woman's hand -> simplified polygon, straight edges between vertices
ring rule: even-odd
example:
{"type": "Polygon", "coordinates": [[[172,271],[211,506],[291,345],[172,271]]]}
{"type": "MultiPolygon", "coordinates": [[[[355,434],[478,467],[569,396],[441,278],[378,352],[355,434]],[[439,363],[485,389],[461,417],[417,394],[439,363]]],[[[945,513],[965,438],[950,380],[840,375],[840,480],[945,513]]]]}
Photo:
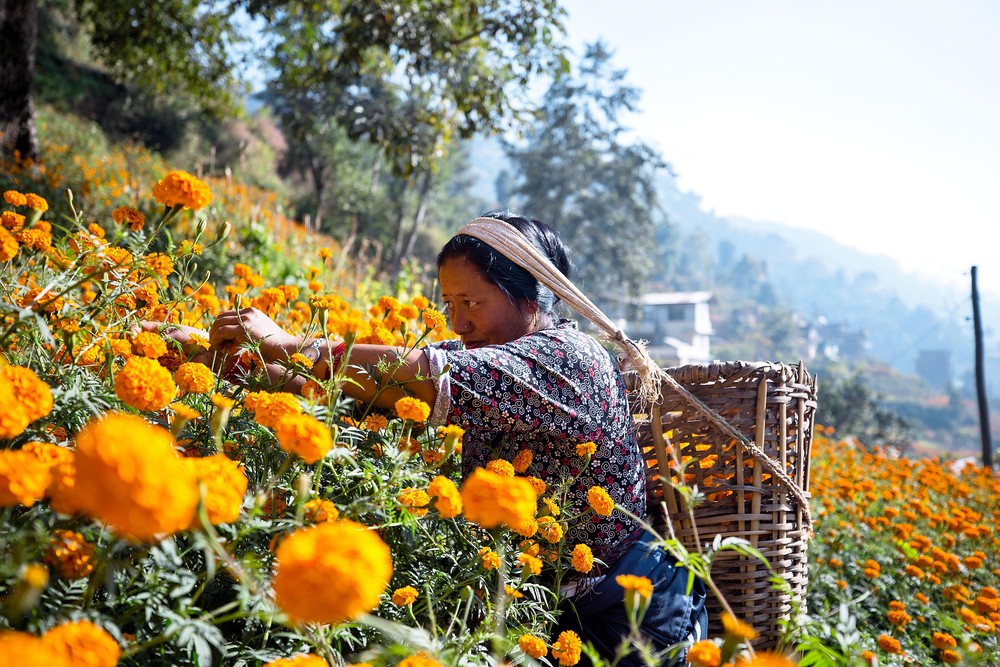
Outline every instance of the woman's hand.
{"type": "Polygon", "coordinates": [[[211,366],[212,353],[206,347],[209,340],[209,333],[196,327],[178,324],[154,321],[142,321],[138,328],[133,329],[133,334],[141,330],[157,333],[168,342],[168,346],[172,348],[180,348],[185,359],[211,366]],[[200,338],[204,344],[197,342],[194,337],[200,338]]]}
{"type": "Polygon", "coordinates": [[[227,311],[219,315],[213,324],[209,333],[209,339],[213,349],[220,351],[224,355],[229,355],[236,351],[237,347],[246,344],[259,345],[260,355],[266,363],[283,362],[303,345],[303,340],[286,332],[264,313],[254,308],[227,311]]]}

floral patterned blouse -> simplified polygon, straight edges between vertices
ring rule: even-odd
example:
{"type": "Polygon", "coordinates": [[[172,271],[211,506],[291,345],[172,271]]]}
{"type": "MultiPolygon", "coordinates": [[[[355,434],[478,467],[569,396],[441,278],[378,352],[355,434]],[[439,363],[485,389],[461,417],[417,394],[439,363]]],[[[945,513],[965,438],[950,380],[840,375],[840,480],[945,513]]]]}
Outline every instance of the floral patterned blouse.
{"type": "MultiPolygon", "coordinates": [[[[577,330],[576,323],[564,319],[556,326],[529,334],[508,343],[467,350],[456,339],[433,344],[425,348],[433,374],[438,377],[438,396],[431,418],[432,425],[455,424],[466,430],[463,439],[463,477],[497,457],[512,462],[522,449],[532,451],[532,462],[523,474],[542,478],[552,491],[569,479],[562,516],[574,516],[588,509],[587,490],[594,485],[603,487],[614,501],[640,518],[645,515],[645,466],[636,441],[622,376],[614,359],[594,338],[577,330]],[[597,448],[587,466],[585,457],[577,454],[576,445],[592,441],[597,448]]],[[[589,519],[570,526],[566,536],[567,544],[586,543],[596,556],[611,566],[638,540],[642,532],[640,523],[616,509],[608,518],[592,514],[589,519]]]]}

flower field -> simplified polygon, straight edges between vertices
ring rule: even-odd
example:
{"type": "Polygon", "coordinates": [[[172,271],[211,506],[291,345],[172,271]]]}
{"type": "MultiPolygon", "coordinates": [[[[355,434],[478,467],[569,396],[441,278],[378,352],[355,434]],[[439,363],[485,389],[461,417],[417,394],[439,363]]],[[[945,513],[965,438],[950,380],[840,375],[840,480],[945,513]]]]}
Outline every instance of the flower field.
{"type": "MultiPolygon", "coordinates": [[[[0,521],[0,665],[348,665],[410,666],[515,664],[575,665],[589,650],[574,633],[554,629],[561,581],[596,567],[589,549],[564,538],[573,523],[617,511],[601,487],[591,488],[589,507],[568,507],[563,492],[532,476],[530,451],[459,479],[462,429],[427,427],[428,405],[404,397],[388,412],[347,401],[341,391],[343,372],[324,382],[311,377],[308,357],[292,355],[286,373],[310,377],[301,398],[277,391],[251,360],[228,373],[216,372],[203,339],[182,350],[139,322],[208,327],[219,313],[238,306],[255,306],[296,334],[410,347],[451,336],[432,301],[431,278],[415,270],[398,285],[382,285],[360,255],[285,219],[273,195],[231,182],[167,170],[140,149],[115,149],[100,163],[83,164],[50,146],[51,165],[4,165],[0,173],[0,521]]],[[[729,617],[725,635],[697,643],[686,659],[692,666],[1000,664],[999,480],[990,471],[969,467],[956,472],[943,461],[903,459],[821,432],[815,435],[812,492],[817,523],[811,544],[808,610],[789,629],[786,656],[750,650],[754,630],[729,617]]],[[[633,614],[641,614],[651,582],[637,576],[623,582],[633,614]]]]}

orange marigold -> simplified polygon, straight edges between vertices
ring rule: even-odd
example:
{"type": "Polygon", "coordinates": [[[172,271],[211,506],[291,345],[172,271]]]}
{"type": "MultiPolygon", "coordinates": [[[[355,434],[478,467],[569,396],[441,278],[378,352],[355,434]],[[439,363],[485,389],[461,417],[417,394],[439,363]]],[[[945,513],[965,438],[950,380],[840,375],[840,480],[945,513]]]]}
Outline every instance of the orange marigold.
{"type": "Polygon", "coordinates": [[[723,613],[721,618],[726,636],[748,641],[755,639],[759,634],[749,625],[728,613],[723,613]]]}
{"type": "Polygon", "coordinates": [[[141,331],[134,336],[131,342],[131,349],[134,354],[153,359],[157,359],[167,353],[167,344],[157,333],[150,331],[141,331]]]}
{"type": "Polygon", "coordinates": [[[303,513],[306,520],[313,523],[327,522],[335,520],[339,518],[339,510],[332,501],[324,499],[314,499],[305,503],[303,507],[303,513]]]}
{"type": "Polygon", "coordinates": [[[578,456],[591,456],[596,453],[597,446],[595,442],[589,441],[582,443],[578,443],[576,446],[576,452],[578,456]]]}
{"type": "Polygon", "coordinates": [[[4,200],[12,206],[19,207],[27,205],[27,198],[23,193],[13,190],[8,190],[3,193],[4,200]]]}
{"type": "Polygon", "coordinates": [[[950,634],[939,632],[934,632],[932,638],[932,644],[935,648],[942,649],[955,648],[957,645],[957,640],[950,634]]]}
{"type": "Polygon", "coordinates": [[[898,654],[902,653],[901,643],[896,639],[886,634],[881,634],[877,640],[877,644],[880,649],[891,654],[898,654]]]}
{"type": "Polygon", "coordinates": [[[486,547],[481,548],[479,553],[484,569],[489,570],[498,570],[501,564],[501,560],[499,554],[492,550],[486,547]]]}
{"type": "Polygon", "coordinates": [[[215,384],[215,376],[209,367],[203,364],[195,362],[185,362],[180,365],[174,373],[173,378],[178,388],[183,392],[187,393],[204,394],[210,392],[215,384]]]}
{"type": "Polygon", "coordinates": [[[4,228],[0,226],[0,262],[7,262],[13,259],[19,252],[20,246],[16,239],[4,228]]]}
{"type": "Polygon", "coordinates": [[[81,620],[61,624],[52,628],[42,636],[42,641],[57,651],[69,664],[90,667],[115,667],[118,663],[121,652],[120,646],[108,632],[90,621],[81,620]]]}
{"type": "Polygon", "coordinates": [[[396,412],[401,419],[422,423],[429,417],[431,411],[429,406],[425,402],[413,397],[404,397],[395,402],[395,408],[396,412]]]}
{"type": "Polygon", "coordinates": [[[397,500],[409,513],[419,517],[427,514],[429,510],[427,506],[430,502],[430,496],[425,490],[410,487],[402,489],[398,495],[397,500]]]}
{"type": "Polygon", "coordinates": [[[461,489],[461,495],[465,515],[467,519],[488,529],[503,525],[510,527],[516,527],[534,518],[537,497],[534,489],[528,481],[523,478],[507,478],[493,472],[478,467],[464,482],[461,489]]]}
{"type": "Polygon", "coordinates": [[[418,596],[418,591],[413,586],[406,586],[396,589],[392,594],[392,600],[394,604],[401,607],[412,604],[418,596]]]}
{"type": "Polygon", "coordinates": [[[294,656],[290,658],[282,658],[266,663],[263,667],[329,667],[328,663],[320,657],[312,654],[301,654],[303,655],[294,656]]]}
{"type": "Polygon", "coordinates": [[[31,452],[2,449],[0,453],[0,507],[22,505],[29,507],[45,496],[51,481],[50,467],[31,452]]]}
{"type": "Polygon", "coordinates": [[[514,458],[512,466],[514,471],[522,474],[527,471],[531,464],[533,459],[533,451],[526,449],[521,449],[514,458]]]}
{"type": "Polygon", "coordinates": [[[591,548],[587,545],[582,543],[577,545],[573,548],[571,557],[574,570],[583,573],[588,573],[593,569],[594,560],[591,548]]]}
{"type": "MultiPolygon", "coordinates": [[[[197,479],[204,488],[203,500],[208,520],[211,524],[232,523],[239,517],[244,498],[248,487],[248,480],[242,467],[221,452],[207,457],[185,459],[197,479]]],[[[192,520],[192,527],[196,526],[198,521],[192,520]]]]}
{"type": "Polygon", "coordinates": [[[153,188],[152,193],[156,201],[168,207],[180,206],[192,210],[199,210],[212,201],[212,194],[207,184],[188,172],[178,170],[168,172],[153,188]]]}
{"type": "Polygon", "coordinates": [[[272,393],[260,392],[254,392],[244,397],[244,407],[255,413],[255,419],[260,425],[270,428],[275,428],[280,421],[288,416],[299,415],[303,413],[302,408],[295,396],[286,392],[276,392],[272,393]]]}
{"type": "Polygon", "coordinates": [[[947,664],[957,664],[962,662],[962,655],[958,651],[951,649],[946,649],[941,652],[941,661],[947,664]]]}
{"type": "Polygon", "coordinates": [[[456,517],[461,514],[463,506],[461,495],[457,487],[453,481],[443,476],[438,475],[433,478],[428,487],[428,494],[435,498],[434,507],[440,516],[447,519],[456,517]]]}
{"type": "Polygon", "coordinates": [[[613,512],[615,504],[611,497],[603,487],[597,486],[593,486],[588,491],[588,502],[591,508],[600,516],[608,516],[613,512]]]}
{"type": "Polygon", "coordinates": [[[186,529],[191,524],[198,501],[197,481],[192,470],[175,452],[173,440],[169,433],[137,416],[119,413],[110,413],[88,423],[77,436],[75,461],[76,469],[74,497],[86,513],[109,524],[121,535],[137,541],[145,541],[186,529]]]}
{"type": "Polygon", "coordinates": [[[80,533],[63,529],[55,529],[52,534],[51,541],[43,557],[43,561],[61,578],[67,581],[87,577],[93,572],[94,567],[96,550],[94,545],[86,541],[80,533]]]}
{"type": "Polygon", "coordinates": [[[43,212],[47,211],[49,207],[46,199],[34,193],[26,193],[25,197],[26,201],[26,205],[30,208],[43,212]]]}
{"type": "Polygon", "coordinates": [[[22,632],[4,629],[0,633],[0,655],[4,660],[6,665],[21,667],[75,667],[75,663],[69,662],[62,653],[41,638],[22,632]]]}
{"type": "Polygon", "coordinates": [[[338,520],[298,530],[282,541],[276,552],[277,565],[273,583],[277,604],[296,620],[321,623],[335,623],[352,619],[376,607],[393,571],[390,549],[377,534],[360,524],[347,520],[338,520]]]}
{"type": "MultiPolygon", "coordinates": [[[[307,414],[302,413],[289,415],[281,419],[274,428],[275,435],[281,448],[285,451],[298,456],[305,462],[311,464],[318,462],[329,452],[333,445],[333,439],[329,428],[326,424],[307,414]]],[[[258,411],[258,422],[261,415],[258,411]]]]}
{"type": "Polygon", "coordinates": [[[14,232],[20,231],[23,227],[26,219],[25,216],[12,211],[3,211],[0,215],[0,225],[7,230],[14,232]]]}
{"type": "Polygon", "coordinates": [[[397,667],[443,667],[443,664],[424,653],[419,653],[405,658],[398,663],[397,667]]]}
{"type": "Polygon", "coordinates": [[[757,652],[755,656],[751,657],[741,657],[736,660],[734,667],[795,667],[797,663],[784,656],[769,652],[757,652]]]}
{"type": "Polygon", "coordinates": [[[124,403],[139,411],[157,411],[167,406],[178,392],[170,372],[155,360],[142,357],[134,357],[129,359],[115,377],[115,393],[124,403]]]}
{"type": "Polygon", "coordinates": [[[495,459],[488,462],[486,466],[486,469],[504,477],[510,478],[514,476],[516,467],[508,461],[501,459],[495,459]]]}
{"type": "Polygon", "coordinates": [[[562,539],[564,532],[563,526],[551,516],[546,516],[538,519],[538,526],[537,531],[543,539],[552,544],[559,542],[562,539]]]}
{"type": "Polygon", "coordinates": [[[651,596],[653,591],[653,585],[651,580],[647,577],[628,574],[615,576],[615,582],[625,590],[626,595],[634,592],[644,599],[648,600],[651,596]]]}
{"type": "Polygon", "coordinates": [[[719,667],[721,663],[721,651],[720,647],[710,640],[702,640],[693,644],[688,651],[687,656],[688,663],[694,667],[719,667]]]}
{"type": "Polygon", "coordinates": [[[548,652],[548,648],[544,640],[533,635],[529,634],[524,634],[519,637],[518,642],[519,647],[524,653],[537,660],[545,656],[548,652]]]}
{"type": "Polygon", "coordinates": [[[124,225],[128,225],[131,231],[138,231],[142,229],[145,223],[145,218],[144,214],[135,208],[130,206],[120,206],[112,211],[112,218],[117,224],[124,225]]]}
{"type": "MultiPolygon", "coordinates": [[[[18,410],[23,412],[29,423],[49,414],[54,406],[53,397],[49,385],[38,377],[34,371],[25,367],[10,365],[0,366],[0,382],[7,381],[17,399],[18,410]]],[[[4,411],[10,409],[8,404],[4,404],[4,411]]],[[[4,436],[0,432],[0,437],[11,437],[4,436]]]]}
{"type": "Polygon", "coordinates": [[[552,655],[562,667],[571,667],[577,664],[581,658],[582,642],[578,634],[569,630],[560,633],[556,641],[552,645],[552,655]]]}

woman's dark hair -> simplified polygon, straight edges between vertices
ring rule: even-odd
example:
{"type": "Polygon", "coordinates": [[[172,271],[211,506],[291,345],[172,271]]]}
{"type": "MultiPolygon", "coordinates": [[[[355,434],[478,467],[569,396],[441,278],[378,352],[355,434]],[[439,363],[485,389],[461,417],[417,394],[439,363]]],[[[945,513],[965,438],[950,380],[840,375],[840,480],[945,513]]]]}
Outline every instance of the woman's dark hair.
{"type": "MultiPolygon", "coordinates": [[[[472,236],[460,234],[455,236],[442,248],[437,258],[438,269],[448,260],[462,258],[474,265],[489,281],[497,286],[520,310],[526,301],[537,302],[540,315],[551,315],[558,298],[547,288],[542,285],[525,269],[513,262],[484,242],[472,236]]],[[[494,210],[479,216],[506,222],[518,230],[568,278],[570,273],[570,259],[568,250],[554,229],[542,222],[514,214],[506,210],[494,210]]]]}

